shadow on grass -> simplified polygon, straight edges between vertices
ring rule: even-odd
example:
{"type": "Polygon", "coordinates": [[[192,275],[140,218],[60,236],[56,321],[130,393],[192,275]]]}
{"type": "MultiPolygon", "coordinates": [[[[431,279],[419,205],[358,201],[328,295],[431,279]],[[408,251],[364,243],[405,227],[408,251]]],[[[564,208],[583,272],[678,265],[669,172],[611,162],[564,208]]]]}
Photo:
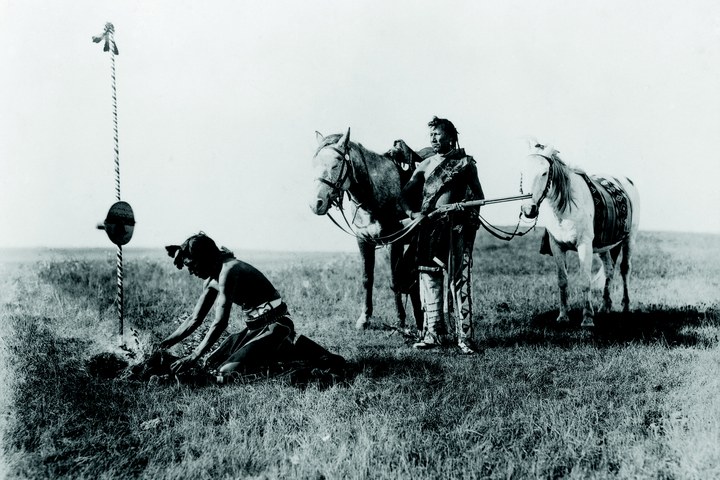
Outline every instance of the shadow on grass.
{"type": "MultiPolygon", "coordinates": [[[[413,358],[399,358],[373,353],[364,355],[353,361],[348,361],[342,365],[336,365],[329,367],[316,367],[299,364],[280,364],[255,373],[248,373],[234,377],[228,383],[239,385],[265,381],[283,382],[290,386],[303,390],[310,387],[323,390],[333,387],[349,387],[359,375],[374,379],[390,377],[417,376],[419,371],[428,378],[442,377],[444,372],[438,361],[413,358]]],[[[201,375],[195,379],[188,377],[179,381],[193,387],[204,387],[215,383],[209,380],[207,375],[201,375]]]]}
{"type": "MultiPolygon", "coordinates": [[[[375,348],[366,350],[357,360],[340,363],[311,365],[306,362],[286,362],[234,374],[224,378],[224,383],[238,385],[267,381],[280,381],[297,388],[302,389],[312,386],[321,390],[336,386],[349,386],[358,375],[376,379],[387,377],[417,376],[419,371],[426,377],[432,378],[443,375],[443,369],[436,359],[398,358],[384,354],[383,349],[375,348]]],[[[157,352],[139,364],[127,368],[127,362],[116,354],[102,353],[91,358],[87,363],[86,368],[91,375],[100,379],[110,379],[119,378],[130,383],[145,383],[157,385],[176,385],[181,384],[191,388],[206,387],[218,384],[216,377],[201,369],[193,369],[186,373],[176,376],[171,373],[169,365],[177,357],[173,357],[167,362],[158,362],[152,359],[163,352],[157,352]]]]}
{"type": "Polygon", "coordinates": [[[15,335],[7,341],[18,377],[13,391],[14,421],[4,440],[9,445],[27,454],[26,463],[33,465],[33,470],[49,478],[82,476],[91,463],[98,472],[111,467],[132,476],[142,472],[147,462],[144,456],[123,456],[120,452],[141,447],[140,441],[131,426],[127,412],[132,403],[127,385],[96,378],[89,374],[81,359],[89,347],[90,342],[74,338],[61,338],[52,333],[51,320],[43,317],[27,317],[15,327],[15,335]]]}
{"type": "Polygon", "coordinates": [[[570,322],[565,324],[557,324],[558,309],[536,314],[531,319],[529,324],[516,326],[509,324],[494,325],[487,328],[487,334],[483,342],[486,347],[504,347],[518,345],[549,345],[567,347],[578,345],[606,346],[631,343],[654,344],[663,344],[669,347],[706,347],[715,345],[719,342],[718,334],[703,332],[703,327],[720,327],[720,313],[717,308],[709,308],[702,311],[692,306],[673,308],[662,307],[654,305],[626,313],[619,312],[595,313],[595,328],[581,328],[582,310],[577,308],[569,312],[570,322]]]}
{"type": "Polygon", "coordinates": [[[431,376],[438,375],[442,375],[444,371],[438,360],[412,357],[402,358],[374,355],[361,357],[351,364],[348,365],[347,369],[352,377],[362,374],[367,377],[375,379],[386,377],[400,377],[410,375],[417,376],[418,372],[423,372],[431,376]]]}

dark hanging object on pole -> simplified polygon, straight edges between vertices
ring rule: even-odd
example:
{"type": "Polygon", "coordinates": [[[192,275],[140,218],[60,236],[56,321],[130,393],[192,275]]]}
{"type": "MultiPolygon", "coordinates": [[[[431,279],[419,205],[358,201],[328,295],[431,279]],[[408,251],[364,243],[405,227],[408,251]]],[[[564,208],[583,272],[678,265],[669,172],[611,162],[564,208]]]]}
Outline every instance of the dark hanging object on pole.
{"type": "Polygon", "coordinates": [[[132,208],[127,202],[119,201],[111,206],[104,222],[98,225],[98,229],[104,230],[113,244],[120,246],[125,245],[131,240],[134,230],[135,220],[132,208]]]}
{"type": "Polygon", "coordinates": [[[104,52],[110,52],[111,62],[111,76],[113,119],[114,145],[115,187],[115,194],[117,202],[111,207],[105,220],[98,228],[105,230],[111,241],[117,245],[117,305],[119,321],[119,330],[121,346],[124,347],[124,302],[123,279],[123,265],[122,246],[129,242],[133,234],[135,222],[132,209],[128,203],[121,201],[120,186],[119,137],[118,133],[116,77],[115,56],[119,53],[114,38],[114,25],[108,21],[105,26],[104,32],[100,35],[91,37],[94,43],[104,42],[104,52]]]}

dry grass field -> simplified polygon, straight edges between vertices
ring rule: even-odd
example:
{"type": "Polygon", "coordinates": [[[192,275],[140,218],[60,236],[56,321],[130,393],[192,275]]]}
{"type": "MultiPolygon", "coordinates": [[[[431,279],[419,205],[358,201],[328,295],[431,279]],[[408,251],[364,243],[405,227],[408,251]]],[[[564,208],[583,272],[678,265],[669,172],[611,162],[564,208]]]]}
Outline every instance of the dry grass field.
{"type": "MultiPolygon", "coordinates": [[[[289,478],[333,479],[528,478],[720,478],[720,236],[659,232],[640,232],[631,286],[631,313],[598,315],[594,331],[581,330],[576,256],[571,257],[571,325],[556,326],[556,279],[551,258],[538,255],[539,231],[512,242],[501,242],[481,232],[476,243],[474,281],[477,340],[485,352],[475,357],[413,351],[403,336],[384,325],[393,321],[386,252],[380,253],[376,285],[376,316],[373,328],[357,333],[353,322],[360,310],[359,255],[353,254],[235,252],[264,271],[283,294],[298,330],[349,360],[344,374],[326,382],[280,375],[227,385],[160,384],[105,377],[88,366],[99,354],[113,353],[135,363],[147,352],[151,342],[173,330],[182,316],[190,312],[202,282],[176,269],[162,251],[125,250],[125,268],[127,341],[134,359],[117,347],[113,250],[9,251],[0,252],[0,416],[2,440],[1,472],[8,478],[146,478],[150,479],[289,478]]],[[[239,329],[243,318],[235,311],[230,329],[239,329]]],[[[614,282],[614,304],[619,305],[620,277],[614,282]]]]}

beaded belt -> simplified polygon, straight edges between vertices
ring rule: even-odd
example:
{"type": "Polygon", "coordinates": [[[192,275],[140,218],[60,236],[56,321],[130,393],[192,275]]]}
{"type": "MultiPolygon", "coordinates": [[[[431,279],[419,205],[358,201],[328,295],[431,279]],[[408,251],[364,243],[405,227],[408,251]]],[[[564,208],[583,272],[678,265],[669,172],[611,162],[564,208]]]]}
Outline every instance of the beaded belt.
{"type": "Polygon", "coordinates": [[[247,315],[246,324],[249,329],[254,329],[261,328],[278,318],[288,313],[287,305],[281,299],[277,299],[270,302],[267,302],[257,307],[244,312],[247,315]]]}
{"type": "Polygon", "coordinates": [[[253,308],[244,311],[248,318],[253,319],[279,306],[283,303],[281,298],[279,298],[268,302],[265,302],[253,308]]]}

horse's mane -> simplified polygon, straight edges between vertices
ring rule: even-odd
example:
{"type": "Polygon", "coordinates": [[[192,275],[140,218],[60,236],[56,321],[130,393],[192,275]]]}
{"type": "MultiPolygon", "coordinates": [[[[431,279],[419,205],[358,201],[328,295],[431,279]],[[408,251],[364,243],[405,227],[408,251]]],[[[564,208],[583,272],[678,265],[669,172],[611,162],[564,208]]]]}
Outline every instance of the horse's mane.
{"type": "MultiPolygon", "coordinates": [[[[350,160],[353,178],[358,182],[352,194],[357,197],[366,210],[370,210],[376,207],[382,207],[388,200],[388,189],[385,181],[379,181],[370,174],[371,167],[382,180],[388,178],[384,173],[390,168],[397,169],[396,164],[392,159],[384,155],[365,148],[362,144],[350,141],[350,160]]],[[[315,154],[327,146],[335,145],[342,136],[341,134],[330,134],[321,141],[315,154]]]]}
{"type": "MultiPolygon", "coordinates": [[[[338,133],[334,133],[326,137],[325,136],[315,152],[315,156],[321,150],[329,145],[335,145],[343,134],[338,133]]],[[[362,146],[362,144],[356,142],[350,141],[350,147],[356,147],[360,152],[363,157],[367,157],[368,155],[381,157],[382,155],[374,152],[362,146]]]]}
{"type": "Polygon", "coordinates": [[[342,135],[340,134],[332,134],[323,138],[322,142],[319,145],[315,153],[316,156],[318,152],[324,148],[329,145],[335,144],[339,140],[342,135]]]}
{"type": "Polygon", "coordinates": [[[571,203],[575,203],[571,197],[570,180],[570,175],[574,173],[581,174],[585,173],[582,169],[568,166],[558,155],[556,150],[552,152],[549,173],[549,181],[554,186],[548,193],[548,198],[556,202],[559,212],[564,213],[571,203]]]}
{"type": "MultiPolygon", "coordinates": [[[[382,157],[383,155],[372,151],[365,148],[362,144],[350,141],[349,143],[351,147],[355,147],[360,152],[361,158],[365,159],[369,158],[378,157],[382,157]]],[[[336,144],[343,134],[331,134],[325,137],[319,145],[315,153],[315,156],[321,150],[327,146],[336,144]]]]}

